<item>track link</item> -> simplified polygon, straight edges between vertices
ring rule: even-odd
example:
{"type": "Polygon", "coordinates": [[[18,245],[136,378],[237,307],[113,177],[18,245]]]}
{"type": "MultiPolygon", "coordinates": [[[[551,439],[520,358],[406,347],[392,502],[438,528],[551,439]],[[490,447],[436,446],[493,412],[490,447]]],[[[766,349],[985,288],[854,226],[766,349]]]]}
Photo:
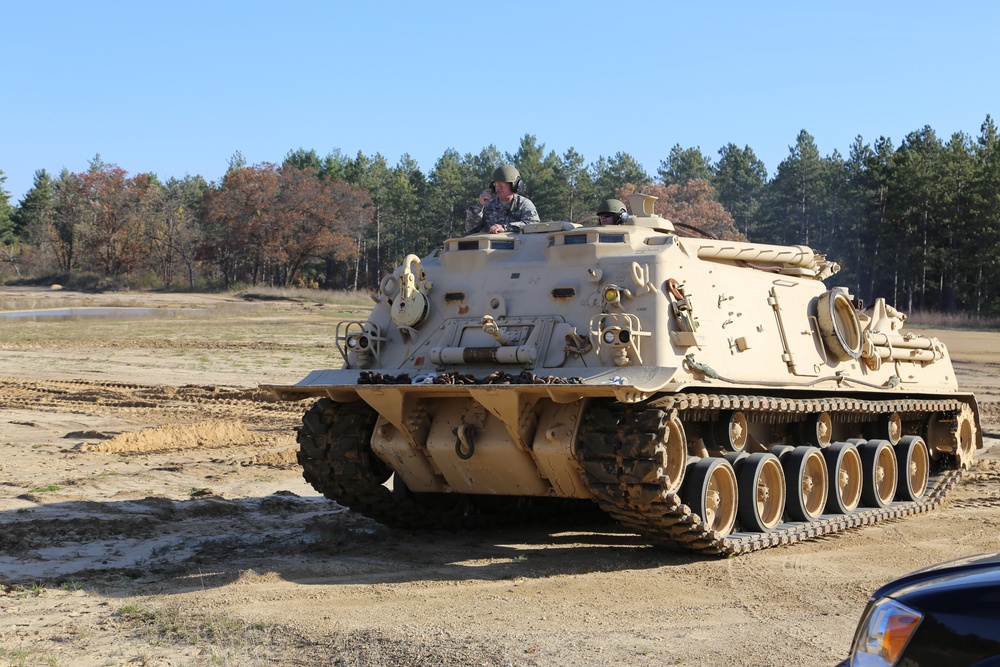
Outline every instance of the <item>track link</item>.
{"type": "Polygon", "coordinates": [[[667,420],[675,416],[684,421],[710,421],[721,410],[738,410],[770,422],[796,421],[811,413],[828,412],[845,421],[868,421],[873,415],[897,412],[909,419],[925,418],[933,414],[959,414],[967,405],[960,400],[910,400],[875,401],[851,398],[791,399],[738,395],[681,394],[660,398],[638,407],[613,403],[593,408],[585,417],[578,455],[588,487],[595,502],[618,522],[639,533],[658,546],[710,555],[732,556],[836,533],[852,528],[901,518],[935,509],[961,477],[961,469],[944,469],[931,477],[927,493],[917,502],[894,502],[884,508],[860,509],[845,515],[823,515],[811,522],[783,523],[768,533],[733,533],[724,537],[713,531],[682,500],[678,493],[665,487],[664,478],[653,473],[663,462],[657,443],[665,441],[667,420]]]}
{"type": "Polygon", "coordinates": [[[371,452],[368,445],[378,415],[370,408],[352,403],[338,403],[324,397],[317,401],[304,415],[297,437],[300,448],[297,454],[298,461],[303,468],[303,478],[325,496],[344,506],[390,526],[415,528],[431,526],[430,518],[412,503],[395,495],[384,485],[391,473],[371,452]]]}

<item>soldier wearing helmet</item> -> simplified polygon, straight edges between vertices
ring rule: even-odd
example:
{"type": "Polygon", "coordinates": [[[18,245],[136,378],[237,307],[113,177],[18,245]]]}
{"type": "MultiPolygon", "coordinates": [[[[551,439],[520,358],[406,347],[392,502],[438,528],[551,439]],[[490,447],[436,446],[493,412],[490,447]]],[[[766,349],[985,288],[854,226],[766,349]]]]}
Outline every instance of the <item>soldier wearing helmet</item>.
{"type": "Polygon", "coordinates": [[[477,203],[469,207],[466,212],[466,235],[486,231],[490,233],[517,232],[528,222],[536,222],[540,220],[534,204],[528,199],[518,193],[523,187],[523,182],[517,169],[509,165],[504,165],[493,171],[491,187],[482,192],[477,203]]]}
{"type": "Polygon", "coordinates": [[[614,199],[603,199],[596,210],[600,225],[620,225],[627,221],[629,217],[626,207],[620,200],[614,199]]]}

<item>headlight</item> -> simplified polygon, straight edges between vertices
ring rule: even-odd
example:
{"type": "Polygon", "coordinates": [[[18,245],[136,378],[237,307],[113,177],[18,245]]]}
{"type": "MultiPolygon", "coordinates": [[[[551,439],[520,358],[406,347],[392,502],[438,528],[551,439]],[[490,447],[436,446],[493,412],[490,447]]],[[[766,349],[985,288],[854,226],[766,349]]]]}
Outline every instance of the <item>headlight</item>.
{"type": "Polygon", "coordinates": [[[615,343],[617,338],[616,331],[613,329],[609,329],[604,331],[603,335],[603,339],[605,343],[610,345],[615,343]]]}
{"type": "Polygon", "coordinates": [[[348,349],[360,352],[367,351],[370,345],[370,341],[367,335],[353,335],[346,338],[346,345],[348,349]]]}
{"type": "Polygon", "coordinates": [[[850,667],[891,667],[895,665],[923,618],[922,614],[890,598],[883,598],[872,604],[858,628],[849,661],[850,667]]]}

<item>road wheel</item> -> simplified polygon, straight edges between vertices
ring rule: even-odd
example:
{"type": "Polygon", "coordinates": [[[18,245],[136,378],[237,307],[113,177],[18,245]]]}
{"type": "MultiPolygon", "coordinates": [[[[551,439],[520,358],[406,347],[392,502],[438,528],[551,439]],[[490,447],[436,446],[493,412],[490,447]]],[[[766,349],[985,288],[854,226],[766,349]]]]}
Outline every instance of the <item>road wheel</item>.
{"type": "Polygon", "coordinates": [[[794,451],[795,447],[791,445],[775,445],[770,447],[768,451],[777,457],[783,462],[787,455],[794,451]]]}
{"type": "Polygon", "coordinates": [[[717,420],[708,424],[704,432],[706,444],[711,448],[728,452],[743,452],[748,441],[749,431],[746,417],[742,411],[722,411],[717,420]]]}
{"type": "Polygon", "coordinates": [[[809,415],[804,422],[797,424],[793,431],[793,438],[797,444],[805,446],[827,447],[830,443],[832,438],[833,422],[828,412],[822,412],[809,415]]]}
{"type": "Polygon", "coordinates": [[[860,502],[863,483],[863,473],[860,455],[855,445],[845,442],[837,442],[824,449],[823,453],[828,469],[829,492],[826,507],[827,513],[846,514],[856,509],[860,502]]]}
{"type": "Polygon", "coordinates": [[[926,492],[928,486],[930,462],[928,448],[922,437],[910,435],[902,437],[894,447],[894,451],[898,466],[898,480],[896,494],[896,500],[913,501],[920,499],[926,492]]]}
{"type": "Polygon", "coordinates": [[[785,475],[787,494],[786,508],[791,519],[802,521],[811,521],[821,515],[825,508],[828,494],[828,474],[825,460],[819,447],[801,446],[794,449],[782,462],[785,475]]]}
{"type": "Polygon", "coordinates": [[[742,460],[737,474],[738,490],[738,509],[737,514],[745,530],[757,532],[767,532],[773,529],[781,522],[785,506],[786,490],[784,473],[780,461],[775,455],[768,453],[755,453],[742,460]]]}
{"type": "Polygon", "coordinates": [[[727,461],[728,461],[738,475],[742,464],[750,455],[745,452],[728,452],[722,457],[727,461]]]}
{"type": "Polygon", "coordinates": [[[859,447],[863,471],[862,500],[866,506],[872,507],[883,508],[890,504],[895,496],[897,483],[897,465],[896,458],[892,445],[886,440],[871,440],[859,447]]]}
{"type": "Polygon", "coordinates": [[[898,443],[902,435],[902,424],[901,417],[898,412],[879,414],[875,421],[868,424],[866,428],[866,433],[873,439],[885,439],[894,445],[898,443]]]}
{"type": "Polygon", "coordinates": [[[724,537],[732,531],[736,519],[738,498],[736,475],[731,465],[724,458],[711,457],[699,459],[690,466],[685,474],[682,497],[684,501],[703,521],[708,529],[717,533],[718,537],[724,537]]]}

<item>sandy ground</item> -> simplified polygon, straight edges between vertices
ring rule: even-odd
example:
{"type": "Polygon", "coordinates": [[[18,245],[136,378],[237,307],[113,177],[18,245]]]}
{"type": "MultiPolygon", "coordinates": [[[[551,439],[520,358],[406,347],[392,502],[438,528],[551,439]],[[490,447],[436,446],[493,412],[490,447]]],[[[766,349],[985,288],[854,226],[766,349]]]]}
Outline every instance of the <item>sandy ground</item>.
{"type": "Polygon", "coordinates": [[[306,405],[277,403],[255,388],[262,382],[295,382],[312,369],[337,365],[331,324],[342,313],[337,307],[301,301],[261,303],[226,297],[135,294],[95,299],[74,293],[0,288],[4,306],[42,308],[108,304],[163,309],[162,317],[126,320],[92,319],[61,321],[0,318],[0,666],[15,665],[831,665],[844,658],[860,611],[872,589],[893,578],[937,561],[1000,548],[1000,380],[1000,333],[934,332],[950,346],[962,387],[976,392],[982,402],[986,448],[941,509],[929,514],[777,549],[722,560],[659,552],[612,525],[553,525],[458,534],[394,532],[323,499],[304,483],[294,462],[294,430],[306,405]]]}

